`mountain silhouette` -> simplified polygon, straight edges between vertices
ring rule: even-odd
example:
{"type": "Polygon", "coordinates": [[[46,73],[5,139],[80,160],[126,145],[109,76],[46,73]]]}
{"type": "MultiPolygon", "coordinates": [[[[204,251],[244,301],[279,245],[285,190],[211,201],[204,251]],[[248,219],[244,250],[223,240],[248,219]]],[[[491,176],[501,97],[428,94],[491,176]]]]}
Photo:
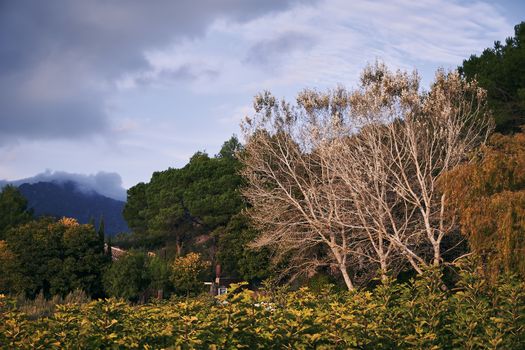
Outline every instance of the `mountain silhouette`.
{"type": "Polygon", "coordinates": [[[28,201],[28,207],[33,209],[35,216],[39,216],[70,217],[75,218],[80,223],[87,223],[94,220],[97,226],[102,218],[104,219],[105,234],[112,236],[122,232],[129,232],[129,229],[122,215],[125,202],[113,199],[102,195],[92,190],[87,191],[80,189],[76,183],[71,181],[61,182],[39,182],[31,184],[25,183],[18,186],[20,191],[28,201]]]}

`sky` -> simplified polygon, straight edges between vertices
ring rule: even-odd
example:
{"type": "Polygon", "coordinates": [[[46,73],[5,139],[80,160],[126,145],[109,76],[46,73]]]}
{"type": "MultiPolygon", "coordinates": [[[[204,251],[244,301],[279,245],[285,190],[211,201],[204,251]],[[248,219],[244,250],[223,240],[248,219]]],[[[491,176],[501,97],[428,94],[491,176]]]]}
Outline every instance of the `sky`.
{"type": "Polygon", "coordinates": [[[307,0],[183,0],[129,1],[103,0],[82,1],[58,0],[39,1],[0,0],[0,180],[69,178],[80,179],[112,197],[125,197],[124,189],[149,180],[153,172],[184,166],[195,151],[205,151],[212,155],[234,134],[240,135],[239,122],[252,112],[252,100],[257,93],[266,90],[292,101],[303,88],[329,89],[340,85],[353,88],[364,66],[377,60],[383,61],[393,69],[418,70],[424,87],[429,85],[437,68],[454,69],[466,58],[512,35],[514,25],[525,19],[525,1],[393,0],[307,0]]]}

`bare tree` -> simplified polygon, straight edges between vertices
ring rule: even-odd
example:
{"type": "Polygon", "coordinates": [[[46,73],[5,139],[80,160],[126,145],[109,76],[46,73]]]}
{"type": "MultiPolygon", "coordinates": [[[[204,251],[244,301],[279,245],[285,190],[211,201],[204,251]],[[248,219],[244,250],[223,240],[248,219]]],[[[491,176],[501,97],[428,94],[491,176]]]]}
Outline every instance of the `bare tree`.
{"type": "MultiPolygon", "coordinates": [[[[341,185],[337,175],[319,150],[322,143],[336,135],[331,134],[338,128],[331,127],[333,115],[342,114],[348,106],[344,104],[337,106],[336,102],[328,100],[316,101],[317,104],[331,105],[334,109],[333,113],[311,115],[304,113],[309,107],[300,102],[299,107],[293,107],[283,102],[278,102],[268,92],[256,97],[255,108],[257,113],[254,119],[248,120],[244,123],[243,128],[247,140],[243,158],[244,167],[243,174],[248,184],[243,193],[253,206],[249,213],[262,233],[254,245],[273,247],[278,256],[285,256],[291,259],[290,269],[300,273],[317,269],[320,266],[336,267],[340,272],[348,289],[353,289],[354,285],[349,269],[359,251],[360,240],[352,235],[351,227],[342,220],[337,220],[342,210],[337,194],[341,185]]],[[[348,100],[345,95],[342,100],[348,100]]]]}
{"type": "Polygon", "coordinates": [[[366,69],[363,75],[361,88],[350,96],[353,115],[366,121],[357,138],[358,148],[344,147],[342,159],[331,163],[341,167],[340,173],[348,186],[361,193],[367,193],[362,204],[371,203],[365,211],[369,214],[366,221],[383,234],[407,259],[418,272],[428,264],[423,246],[430,246],[432,265],[439,265],[442,261],[441,245],[444,237],[455,228],[455,223],[446,211],[446,197],[439,189],[438,182],[442,175],[462,162],[469,160],[474,150],[485,141],[492,130],[492,120],[488,115],[485,103],[485,92],[474,82],[466,82],[455,72],[446,73],[439,69],[429,92],[423,94],[419,93],[417,74],[411,76],[400,72],[392,74],[383,65],[377,65],[366,69]]]}
{"type": "Polygon", "coordinates": [[[444,237],[455,225],[445,211],[446,198],[439,190],[437,183],[442,174],[469,158],[469,154],[486,139],[493,126],[485,108],[483,91],[474,83],[467,83],[455,72],[437,71],[435,82],[428,93],[420,93],[418,74],[392,73],[383,65],[378,64],[365,68],[359,89],[351,92],[341,88],[325,93],[307,90],[300,94],[294,107],[277,100],[268,93],[259,95],[254,103],[256,115],[244,123],[243,128],[247,143],[243,160],[245,166],[243,172],[248,183],[243,193],[253,206],[249,214],[262,232],[255,245],[273,247],[278,256],[292,257],[291,268],[302,272],[324,265],[337,266],[348,288],[352,289],[358,273],[378,269],[382,278],[407,261],[418,272],[431,263],[437,265],[441,263],[441,244],[444,237]]]}

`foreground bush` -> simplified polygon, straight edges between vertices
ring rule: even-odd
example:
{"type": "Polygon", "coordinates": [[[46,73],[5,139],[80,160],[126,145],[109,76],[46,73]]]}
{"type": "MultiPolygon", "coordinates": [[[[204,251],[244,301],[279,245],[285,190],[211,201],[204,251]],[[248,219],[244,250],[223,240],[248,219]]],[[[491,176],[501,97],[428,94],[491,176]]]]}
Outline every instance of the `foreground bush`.
{"type": "Polygon", "coordinates": [[[11,349],[111,348],[118,349],[161,348],[184,349],[386,349],[520,349],[525,345],[525,283],[508,277],[490,285],[470,272],[463,271],[456,289],[448,290],[443,286],[440,274],[433,272],[406,284],[388,283],[371,291],[333,293],[328,290],[316,295],[307,289],[291,292],[270,292],[259,295],[247,290],[231,293],[223,299],[201,298],[182,298],[160,303],[136,306],[112,299],[58,306],[52,316],[31,321],[6,297],[0,298],[0,343],[2,348],[11,349]]]}

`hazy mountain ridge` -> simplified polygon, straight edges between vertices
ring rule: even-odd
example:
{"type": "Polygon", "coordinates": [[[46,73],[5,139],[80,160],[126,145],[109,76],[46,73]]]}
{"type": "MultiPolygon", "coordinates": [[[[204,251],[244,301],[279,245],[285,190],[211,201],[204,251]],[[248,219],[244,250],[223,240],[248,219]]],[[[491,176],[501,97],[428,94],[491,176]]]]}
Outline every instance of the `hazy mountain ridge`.
{"type": "Polygon", "coordinates": [[[128,232],[129,229],[122,215],[125,202],[110,198],[102,195],[93,190],[87,191],[80,189],[76,183],[71,181],[67,181],[62,183],[56,182],[38,182],[33,184],[25,183],[18,186],[20,191],[28,201],[28,207],[33,209],[36,216],[45,215],[49,215],[59,217],[63,216],[76,218],[81,223],[88,223],[93,218],[97,224],[103,217],[105,226],[105,233],[108,235],[114,235],[120,232],[128,232]]]}
{"type": "Polygon", "coordinates": [[[126,201],[127,196],[126,189],[122,187],[122,179],[118,173],[101,171],[93,174],[86,174],[74,173],[63,171],[56,171],[48,169],[44,171],[33,176],[11,181],[5,180],[0,180],[0,188],[8,184],[19,186],[23,184],[34,184],[40,182],[47,182],[59,184],[63,184],[67,182],[74,182],[77,190],[88,193],[94,191],[101,195],[121,201],[126,201]]]}

